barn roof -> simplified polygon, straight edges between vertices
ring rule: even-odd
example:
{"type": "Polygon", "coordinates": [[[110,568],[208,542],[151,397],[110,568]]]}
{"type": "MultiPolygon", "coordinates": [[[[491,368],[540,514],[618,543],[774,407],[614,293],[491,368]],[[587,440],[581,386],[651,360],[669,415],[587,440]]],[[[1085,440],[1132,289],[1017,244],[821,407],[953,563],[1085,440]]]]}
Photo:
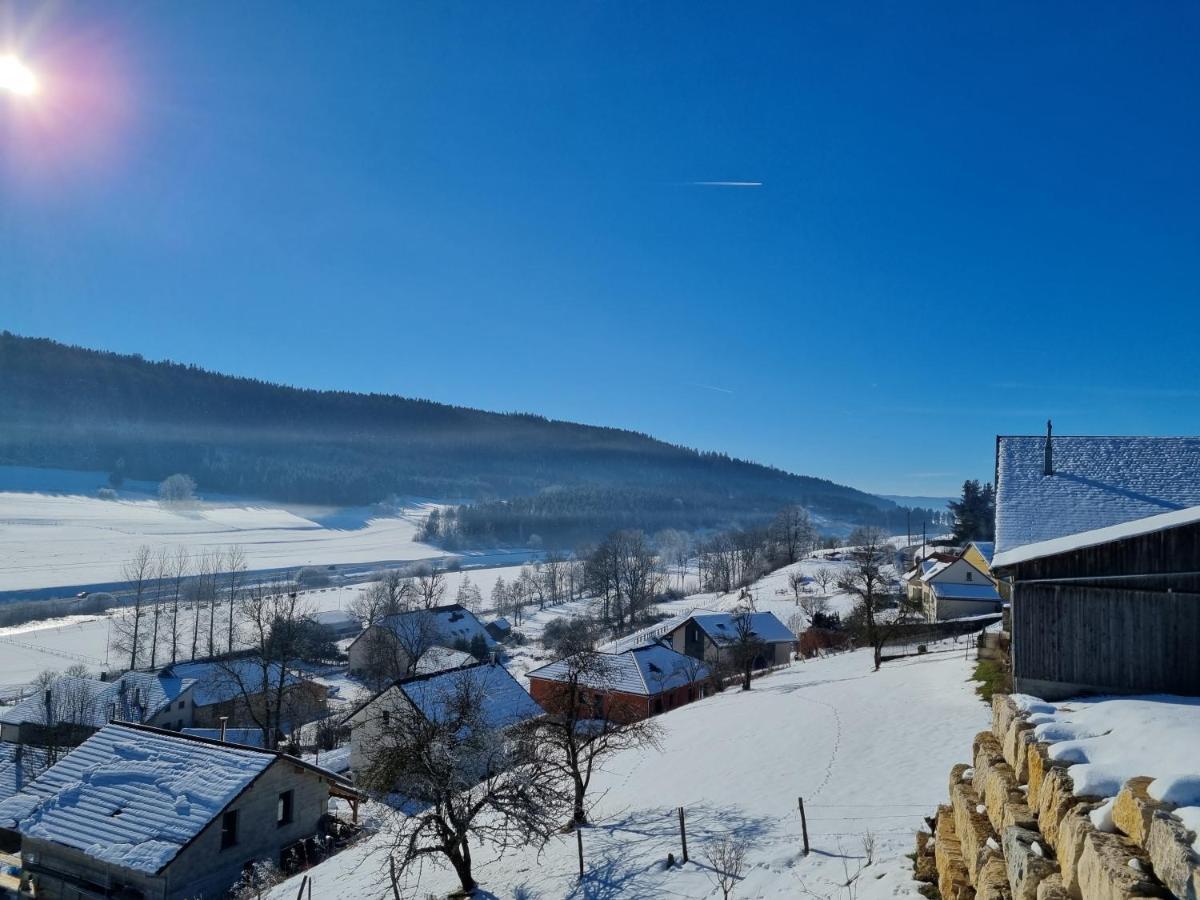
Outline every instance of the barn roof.
{"type": "Polygon", "coordinates": [[[1046,436],[999,436],[997,440],[996,481],[996,566],[1015,548],[1116,525],[1200,505],[1200,437],[1136,437],[1054,436],[1051,442],[1053,475],[1044,475],[1046,436]]]}
{"type": "Polygon", "coordinates": [[[998,568],[1094,546],[1193,524],[1200,522],[1200,505],[1152,516],[1017,547],[996,556],[993,565],[998,568]]]}
{"type": "Polygon", "coordinates": [[[341,777],[278,752],[231,745],[130,724],[108,724],[14,796],[0,803],[0,826],[27,836],[71,847],[96,860],[150,874],[160,872],[189,843],[277,759],[284,758],[339,785],[349,784],[341,777]]]}

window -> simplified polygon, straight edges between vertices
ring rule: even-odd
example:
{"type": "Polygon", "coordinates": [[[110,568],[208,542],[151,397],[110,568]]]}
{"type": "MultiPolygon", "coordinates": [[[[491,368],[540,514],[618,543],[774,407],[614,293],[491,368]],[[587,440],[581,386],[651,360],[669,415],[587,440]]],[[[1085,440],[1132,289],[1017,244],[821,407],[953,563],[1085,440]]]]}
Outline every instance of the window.
{"type": "Polygon", "coordinates": [[[973,573],[969,571],[965,573],[966,581],[968,582],[972,582],[973,580],[973,573]]]}
{"type": "Polygon", "coordinates": [[[388,727],[390,722],[390,712],[387,710],[383,710],[381,713],[381,721],[384,728],[388,727]]]}
{"type": "Polygon", "coordinates": [[[221,849],[223,850],[236,846],[238,839],[238,810],[231,810],[224,813],[222,817],[221,828],[221,849]]]}
{"type": "Polygon", "coordinates": [[[277,806],[277,827],[282,827],[292,823],[293,819],[293,801],[294,793],[291,789],[279,795],[277,806]]]}
{"type": "Polygon", "coordinates": [[[178,709],[183,709],[185,706],[185,701],[181,699],[178,703],[178,709]]]}

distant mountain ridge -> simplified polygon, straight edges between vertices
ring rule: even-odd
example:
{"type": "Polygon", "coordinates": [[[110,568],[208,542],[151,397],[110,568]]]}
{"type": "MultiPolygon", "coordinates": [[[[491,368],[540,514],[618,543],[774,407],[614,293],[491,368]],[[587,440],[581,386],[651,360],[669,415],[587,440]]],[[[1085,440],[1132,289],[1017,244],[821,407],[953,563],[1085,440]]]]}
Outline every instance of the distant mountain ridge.
{"type": "Polygon", "coordinates": [[[631,527],[696,529],[759,521],[787,503],[800,503],[820,516],[841,521],[886,524],[901,511],[890,501],[826,480],[662,442],[639,432],[552,420],[531,414],[497,413],[389,395],[302,389],[208,371],[200,367],[88,349],[0,332],[0,463],[123,472],[127,477],[156,480],[174,472],[187,472],[205,489],[311,503],[364,504],[395,495],[470,498],[486,502],[526,497],[525,507],[553,506],[556,516],[631,527]]]}

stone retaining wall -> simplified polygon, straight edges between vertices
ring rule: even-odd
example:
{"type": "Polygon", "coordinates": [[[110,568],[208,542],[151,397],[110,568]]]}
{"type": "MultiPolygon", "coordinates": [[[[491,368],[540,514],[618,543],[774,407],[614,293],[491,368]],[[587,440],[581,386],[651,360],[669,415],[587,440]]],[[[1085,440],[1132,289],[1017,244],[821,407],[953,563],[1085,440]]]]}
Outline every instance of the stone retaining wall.
{"type": "Polygon", "coordinates": [[[1181,900],[1200,900],[1200,861],[1192,848],[1194,837],[1171,812],[1171,807],[1148,797],[1149,776],[1129,779],[1114,802],[1112,815],[1116,833],[1097,830],[1090,815],[1103,801],[1098,797],[1076,797],[1065,765],[1050,758],[1048,744],[1037,742],[1023,712],[1005,695],[994,696],[992,728],[974,737],[970,763],[953,766],[949,780],[949,803],[937,809],[933,834],[918,834],[915,871],[917,880],[928,883],[925,894],[951,900],[1119,900],[1138,897],[1175,897],[1181,900]]]}

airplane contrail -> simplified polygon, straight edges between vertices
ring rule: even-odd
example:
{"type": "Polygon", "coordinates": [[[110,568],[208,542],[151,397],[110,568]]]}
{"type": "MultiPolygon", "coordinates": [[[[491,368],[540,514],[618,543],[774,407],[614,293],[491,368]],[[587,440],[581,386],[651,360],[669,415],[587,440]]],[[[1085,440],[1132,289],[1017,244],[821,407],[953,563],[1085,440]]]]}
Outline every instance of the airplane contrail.
{"type": "Polygon", "coordinates": [[[763,182],[759,181],[691,181],[684,183],[688,186],[736,187],[759,187],[763,186],[763,182]]]}
{"type": "Polygon", "coordinates": [[[695,382],[687,382],[690,386],[716,392],[719,392],[725,394],[732,395],[736,392],[732,390],[712,385],[695,382]]]}

